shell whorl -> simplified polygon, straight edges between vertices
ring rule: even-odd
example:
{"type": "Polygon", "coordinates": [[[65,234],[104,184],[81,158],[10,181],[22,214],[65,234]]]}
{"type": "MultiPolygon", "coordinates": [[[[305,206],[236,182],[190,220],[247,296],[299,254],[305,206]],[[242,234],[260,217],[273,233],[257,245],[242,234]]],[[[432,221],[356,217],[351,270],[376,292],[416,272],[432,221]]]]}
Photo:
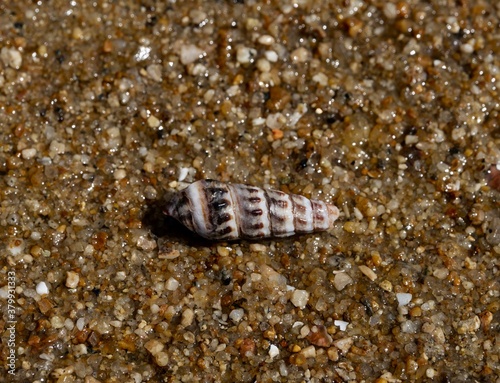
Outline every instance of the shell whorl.
{"type": "Polygon", "coordinates": [[[263,189],[253,186],[238,184],[230,184],[212,180],[201,180],[193,183],[183,190],[179,192],[169,201],[164,213],[176,219],[190,230],[205,238],[213,240],[233,240],[242,238],[251,239],[275,237],[285,237],[293,235],[328,230],[339,215],[339,210],[335,206],[321,201],[309,199],[300,195],[290,194],[271,189],[263,189]]]}

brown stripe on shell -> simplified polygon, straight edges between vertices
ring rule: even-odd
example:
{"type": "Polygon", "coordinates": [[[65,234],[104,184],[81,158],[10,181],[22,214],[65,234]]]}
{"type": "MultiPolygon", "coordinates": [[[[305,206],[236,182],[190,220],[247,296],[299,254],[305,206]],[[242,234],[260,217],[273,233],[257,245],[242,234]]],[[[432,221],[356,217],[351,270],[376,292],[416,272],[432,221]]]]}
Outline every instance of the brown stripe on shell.
{"type": "Polygon", "coordinates": [[[232,184],[230,187],[235,205],[236,214],[240,218],[238,222],[240,233],[242,238],[256,238],[269,237],[271,234],[271,230],[269,222],[268,213],[269,208],[266,202],[264,190],[258,188],[237,184],[232,184]]]}
{"type": "Polygon", "coordinates": [[[293,212],[295,232],[298,233],[308,233],[314,231],[313,221],[311,220],[312,210],[312,205],[310,200],[305,197],[298,195],[290,195],[293,203],[293,212]]]}
{"type": "Polygon", "coordinates": [[[293,222],[293,214],[290,196],[280,191],[272,190],[265,190],[269,203],[269,213],[273,236],[280,237],[289,236],[295,234],[293,222]]]}

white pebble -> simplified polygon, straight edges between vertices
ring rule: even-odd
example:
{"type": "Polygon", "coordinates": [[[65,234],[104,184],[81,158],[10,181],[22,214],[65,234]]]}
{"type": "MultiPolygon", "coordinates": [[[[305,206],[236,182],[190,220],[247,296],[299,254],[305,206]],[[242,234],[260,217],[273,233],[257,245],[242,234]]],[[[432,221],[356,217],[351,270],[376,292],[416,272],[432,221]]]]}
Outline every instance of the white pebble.
{"type": "Polygon", "coordinates": [[[394,19],[397,15],[397,9],[396,4],[390,3],[389,2],[384,5],[383,10],[384,15],[389,19],[394,19]]]}
{"type": "Polygon", "coordinates": [[[239,46],[237,49],[236,53],[236,57],[237,61],[241,64],[247,64],[253,61],[253,57],[257,54],[257,50],[253,49],[243,46],[239,46]]]}
{"type": "Polygon", "coordinates": [[[70,318],[66,318],[64,322],[64,327],[69,330],[73,330],[74,326],[75,326],[73,322],[70,318]]]}
{"type": "Polygon", "coordinates": [[[49,151],[51,152],[51,157],[58,154],[63,154],[65,151],[65,144],[57,141],[56,140],[52,140],[49,147],[49,151]]]}
{"type": "Polygon", "coordinates": [[[125,170],[123,169],[118,169],[114,171],[113,175],[115,180],[120,180],[126,177],[127,174],[125,170]]]}
{"type": "Polygon", "coordinates": [[[266,121],[266,126],[271,129],[277,129],[281,127],[287,122],[286,117],[282,114],[278,112],[279,113],[272,113],[267,116],[266,121]]]}
{"type": "Polygon", "coordinates": [[[271,345],[269,349],[269,357],[272,359],[279,355],[279,351],[278,347],[272,344],[271,345]]]}
{"type": "Polygon", "coordinates": [[[151,48],[146,46],[140,46],[138,49],[138,50],[134,56],[135,60],[139,62],[139,61],[143,61],[149,58],[151,50],[151,48]]]}
{"type": "Polygon", "coordinates": [[[351,337],[348,337],[340,339],[334,341],[334,345],[344,353],[344,354],[348,352],[350,348],[353,344],[353,338],[351,337]]]}
{"type": "Polygon", "coordinates": [[[7,299],[9,295],[9,292],[8,285],[6,285],[0,288],[0,299],[7,299]]]}
{"type": "Polygon", "coordinates": [[[260,126],[265,124],[266,121],[267,120],[262,117],[259,117],[255,118],[251,121],[253,127],[254,126],[260,126]]]}
{"type": "Polygon", "coordinates": [[[398,306],[400,307],[405,306],[410,302],[412,298],[412,294],[408,293],[398,293],[397,292],[396,297],[398,301],[398,306]]]}
{"type": "Polygon", "coordinates": [[[11,255],[16,256],[22,253],[25,247],[24,241],[22,239],[18,238],[14,238],[10,239],[7,246],[7,250],[9,251],[11,255]]]}
{"type": "Polygon", "coordinates": [[[403,333],[407,333],[414,334],[416,333],[418,329],[418,325],[417,323],[410,320],[407,320],[401,323],[401,330],[403,333]]]}
{"type": "Polygon", "coordinates": [[[292,294],[291,301],[294,305],[295,306],[301,308],[299,309],[304,309],[306,306],[309,298],[309,294],[310,293],[305,290],[300,290],[296,289],[298,290],[294,290],[292,294]]]}
{"type": "Polygon", "coordinates": [[[345,287],[353,282],[352,278],[346,273],[344,272],[340,272],[336,274],[334,278],[333,283],[336,289],[339,291],[343,290],[345,287]]]}
{"type": "Polygon", "coordinates": [[[349,324],[350,323],[345,321],[339,320],[334,320],[334,325],[338,327],[341,331],[345,331],[347,327],[349,324]]]}
{"type": "Polygon", "coordinates": [[[328,77],[323,73],[319,72],[312,77],[312,80],[318,83],[319,85],[324,86],[328,85],[328,77]]]}
{"type": "Polygon", "coordinates": [[[179,287],[179,283],[175,278],[171,277],[166,281],[165,288],[170,291],[175,291],[179,287]]]}
{"type": "Polygon", "coordinates": [[[83,318],[79,318],[76,323],[76,326],[79,331],[83,330],[83,329],[85,325],[85,319],[83,318]]]}
{"type": "Polygon", "coordinates": [[[162,82],[162,66],[158,64],[150,64],[146,69],[146,71],[149,77],[153,80],[157,82],[162,82]]]}
{"type": "Polygon", "coordinates": [[[261,252],[265,253],[267,250],[267,246],[266,246],[262,244],[256,243],[252,243],[249,245],[249,249],[254,252],[261,252]]]}
{"type": "Polygon", "coordinates": [[[51,326],[56,329],[60,329],[60,328],[64,327],[64,322],[62,317],[56,315],[50,318],[50,320],[51,326]]]}
{"type": "Polygon", "coordinates": [[[244,314],[244,310],[240,308],[241,309],[236,309],[232,310],[229,314],[229,317],[233,322],[238,323],[243,318],[244,314]]]}
{"type": "Polygon", "coordinates": [[[72,289],[77,287],[79,282],[79,274],[73,271],[68,271],[67,274],[67,278],[65,283],[66,287],[70,288],[72,289]]]}
{"type": "Polygon", "coordinates": [[[296,63],[302,63],[308,61],[310,57],[310,53],[307,49],[303,47],[300,47],[291,52],[291,60],[296,63]]]}
{"type": "Polygon", "coordinates": [[[263,45],[270,45],[274,44],[275,40],[274,37],[273,37],[269,35],[262,35],[258,38],[258,42],[263,45]]]}
{"type": "Polygon", "coordinates": [[[268,72],[271,70],[271,66],[270,62],[267,59],[261,58],[257,60],[257,64],[256,65],[259,70],[260,71],[264,73],[268,72]]]}
{"type": "Polygon", "coordinates": [[[38,151],[34,148],[26,148],[21,151],[22,158],[28,160],[36,156],[37,152],[38,151]]]}
{"type": "Polygon", "coordinates": [[[185,167],[181,167],[179,172],[178,181],[181,182],[185,180],[189,173],[189,168],[185,167]]]}
{"type": "Polygon", "coordinates": [[[265,52],[264,55],[269,62],[277,62],[279,57],[277,53],[276,52],[272,50],[269,50],[265,52]]]}
{"type": "Polygon", "coordinates": [[[466,43],[461,45],[460,44],[460,48],[461,52],[468,54],[473,53],[474,51],[474,46],[475,42],[473,38],[466,43]]]}
{"type": "Polygon", "coordinates": [[[426,371],[426,377],[432,379],[436,376],[437,371],[436,370],[432,368],[428,368],[426,371]]]}
{"type": "Polygon", "coordinates": [[[44,282],[39,282],[36,287],[36,290],[37,294],[41,295],[45,295],[49,293],[49,290],[47,284],[44,282]]]}
{"type": "Polygon", "coordinates": [[[180,58],[181,64],[186,65],[194,62],[203,56],[205,52],[203,50],[192,44],[186,44],[181,47],[180,58]]]}
{"type": "Polygon", "coordinates": [[[147,120],[148,126],[152,128],[156,128],[160,126],[161,122],[158,118],[152,115],[150,116],[149,116],[147,120]]]}
{"type": "Polygon", "coordinates": [[[76,357],[84,355],[88,353],[87,347],[86,345],[82,343],[83,344],[78,344],[73,346],[72,351],[73,349],[73,353],[76,357]]]}
{"type": "Polygon", "coordinates": [[[21,66],[22,62],[22,57],[20,52],[16,49],[12,47],[12,48],[3,47],[0,52],[0,58],[4,64],[5,66],[9,66],[14,69],[18,70],[21,66]]]}

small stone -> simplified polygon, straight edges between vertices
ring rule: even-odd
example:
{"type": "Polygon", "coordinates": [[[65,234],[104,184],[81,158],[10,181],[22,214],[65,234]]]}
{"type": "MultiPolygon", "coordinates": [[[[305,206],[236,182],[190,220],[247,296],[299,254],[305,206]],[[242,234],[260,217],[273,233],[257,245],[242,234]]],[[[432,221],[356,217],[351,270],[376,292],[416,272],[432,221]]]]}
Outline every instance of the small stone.
{"type": "Polygon", "coordinates": [[[138,248],[146,251],[150,251],[154,250],[157,246],[157,242],[147,234],[143,234],[145,235],[140,235],[137,239],[137,246],[138,248]]]}
{"type": "Polygon", "coordinates": [[[272,344],[271,345],[269,351],[269,357],[272,359],[279,355],[279,351],[278,347],[272,344]]]}
{"type": "Polygon", "coordinates": [[[291,301],[294,305],[295,306],[301,308],[299,309],[304,309],[306,306],[309,298],[309,294],[310,293],[305,290],[301,290],[295,289],[292,294],[291,301]]]}
{"type": "Polygon", "coordinates": [[[323,326],[312,326],[311,331],[307,337],[307,338],[313,345],[321,347],[329,347],[332,343],[332,338],[328,333],[325,327],[323,326]]]}
{"type": "Polygon", "coordinates": [[[288,91],[283,88],[278,86],[273,86],[275,87],[271,87],[268,100],[265,105],[272,111],[274,112],[283,110],[291,101],[291,95],[288,91]]]}
{"type": "Polygon", "coordinates": [[[22,155],[23,159],[28,160],[35,157],[37,153],[37,150],[34,148],[26,148],[21,151],[21,157],[22,155]]]}
{"type": "Polygon", "coordinates": [[[328,84],[328,78],[325,74],[320,72],[313,76],[312,80],[322,86],[327,86],[328,84]]]}
{"type": "Polygon", "coordinates": [[[51,326],[56,329],[59,329],[64,327],[64,322],[62,318],[56,315],[50,318],[50,320],[51,326]]]}
{"type": "Polygon", "coordinates": [[[73,271],[68,271],[67,274],[67,276],[65,284],[67,288],[73,289],[77,287],[79,282],[79,274],[73,271]]]}
{"type": "Polygon", "coordinates": [[[416,333],[418,329],[418,323],[410,320],[406,320],[401,323],[401,331],[404,333],[414,334],[416,333]]]}
{"type": "Polygon", "coordinates": [[[269,50],[264,53],[264,54],[266,58],[269,62],[273,62],[273,63],[278,61],[279,57],[277,53],[276,52],[272,50],[269,50]]]}
{"type": "Polygon", "coordinates": [[[396,297],[398,301],[398,306],[400,307],[408,305],[411,301],[412,297],[412,294],[408,293],[398,293],[397,292],[396,297]]]}
{"type": "Polygon", "coordinates": [[[433,276],[441,280],[445,279],[449,275],[449,271],[447,268],[443,267],[442,268],[438,268],[433,271],[433,276]]]}
{"type": "Polygon", "coordinates": [[[217,253],[222,257],[226,257],[230,255],[230,249],[227,247],[222,246],[218,246],[217,249],[217,253]]]}
{"type": "Polygon", "coordinates": [[[345,287],[353,282],[352,278],[346,273],[345,272],[341,272],[336,274],[333,280],[333,283],[335,287],[338,291],[342,291],[345,287]]]}
{"type": "Polygon", "coordinates": [[[194,317],[194,313],[192,309],[188,308],[184,310],[182,314],[181,323],[182,326],[187,327],[191,325],[193,321],[194,317]]]}
{"type": "Polygon", "coordinates": [[[37,294],[42,295],[48,294],[49,292],[49,290],[47,284],[44,282],[39,282],[36,287],[36,290],[37,294]]]}
{"type": "Polygon", "coordinates": [[[247,64],[254,61],[253,60],[253,59],[257,53],[258,52],[254,49],[249,48],[245,46],[239,46],[236,51],[236,57],[237,61],[241,64],[247,64]]]}
{"type": "Polygon", "coordinates": [[[334,340],[334,344],[342,353],[346,354],[349,350],[353,344],[353,338],[351,337],[345,337],[347,338],[342,338],[335,341],[334,340]]]}
{"type": "Polygon", "coordinates": [[[239,349],[240,355],[243,357],[247,357],[255,354],[256,349],[256,345],[254,341],[249,338],[245,338],[241,340],[239,347],[239,349]]]}
{"type": "Polygon", "coordinates": [[[16,256],[22,253],[25,247],[25,244],[23,239],[17,238],[11,238],[8,243],[7,245],[7,249],[10,253],[11,255],[16,256]]]}
{"type": "Polygon", "coordinates": [[[181,47],[180,58],[181,64],[186,65],[194,62],[203,56],[205,53],[203,50],[192,44],[186,44],[181,47]]]}
{"type": "Polygon", "coordinates": [[[474,317],[459,322],[457,326],[457,333],[460,334],[472,334],[476,332],[480,327],[481,323],[480,318],[476,315],[472,316],[474,317]]]}
{"type": "Polygon", "coordinates": [[[274,293],[278,293],[281,291],[285,291],[287,281],[285,276],[281,274],[276,271],[271,267],[267,265],[261,265],[260,268],[261,276],[267,285],[272,289],[273,293],[272,295],[274,296],[274,293]]]}
{"type": "Polygon", "coordinates": [[[165,288],[170,291],[175,291],[179,287],[179,283],[175,278],[171,277],[166,281],[165,288]]]}
{"type": "Polygon", "coordinates": [[[235,309],[233,310],[229,313],[229,317],[232,321],[236,323],[240,322],[243,318],[244,314],[244,310],[240,308],[239,309],[235,309]]]}
{"type": "Polygon", "coordinates": [[[163,78],[162,77],[162,66],[158,64],[150,64],[146,69],[146,71],[149,77],[153,80],[157,82],[162,82],[163,78]]]}
{"type": "Polygon", "coordinates": [[[345,331],[346,330],[348,325],[349,325],[349,322],[344,321],[340,320],[334,320],[334,325],[338,327],[341,331],[345,331]]]}
{"type": "Polygon", "coordinates": [[[54,305],[53,304],[49,299],[45,298],[42,299],[38,301],[38,306],[41,313],[45,315],[52,309],[54,305]]]}
{"type": "Polygon", "coordinates": [[[275,40],[273,36],[269,35],[262,35],[258,37],[258,42],[263,45],[270,45],[274,44],[275,40]]]}
{"type": "Polygon", "coordinates": [[[56,140],[52,140],[50,144],[49,149],[52,158],[54,155],[63,154],[65,151],[65,144],[57,141],[56,140]]]}
{"type": "Polygon", "coordinates": [[[310,53],[307,49],[303,47],[300,47],[291,52],[291,58],[292,62],[297,63],[302,63],[306,62],[310,60],[310,53]]]}
{"type": "Polygon", "coordinates": [[[393,287],[391,282],[387,280],[385,280],[380,283],[380,287],[384,290],[390,292],[392,291],[393,287]]]}
{"type": "Polygon", "coordinates": [[[334,361],[338,361],[339,357],[338,349],[336,347],[332,347],[327,350],[327,353],[329,360],[334,361]]]}
{"type": "Polygon", "coordinates": [[[300,352],[305,358],[315,358],[316,356],[316,348],[312,345],[302,349],[300,352]]]}
{"type": "Polygon", "coordinates": [[[84,355],[85,355],[89,352],[88,351],[86,344],[82,343],[79,344],[75,345],[74,344],[73,349],[74,355],[77,357],[84,355]]]}
{"type": "Polygon", "coordinates": [[[164,344],[159,341],[155,339],[152,339],[144,344],[145,349],[151,353],[154,357],[156,355],[164,349],[164,344]]]}
{"type": "Polygon", "coordinates": [[[179,250],[174,249],[170,249],[170,250],[165,252],[161,252],[158,254],[158,258],[163,259],[167,259],[169,260],[177,258],[181,255],[180,254],[179,250]]]}
{"type": "Polygon", "coordinates": [[[113,176],[115,180],[120,180],[126,177],[127,173],[126,173],[125,169],[117,169],[113,172],[113,176]]]}
{"type": "Polygon", "coordinates": [[[167,353],[162,351],[163,352],[159,352],[156,356],[155,354],[155,360],[158,365],[158,366],[162,367],[166,366],[169,362],[169,357],[167,353]]]}
{"type": "Polygon", "coordinates": [[[257,65],[256,63],[257,68],[260,72],[265,73],[269,72],[271,70],[271,66],[270,62],[267,59],[261,58],[257,60],[257,65]]]}
{"type": "Polygon", "coordinates": [[[264,244],[253,243],[251,245],[250,243],[249,249],[254,252],[263,252],[263,253],[267,251],[267,246],[263,245],[264,244]]]}
{"type": "Polygon", "coordinates": [[[20,52],[16,49],[12,47],[11,48],[5,47],[3,47],[0,52],[0,58],[2,62],[3,62],[5,66],[9,66],[14,69],[19,70],[22,64],[22,57],[20,52]]]}
{"type": "Polygon", "coordinates": [[[373,281],[377,279],[377,276],[373,270],[368,267],[364,265],[360,265],[359,268],[360,271],[371,280],[373,281]]]}
{"type": "Polygon", "coordinates": [[[159,127],[161,122],[160,121],[158,118],[152,115],[150,116],[149,116],[147,120],[148,126],[152,128],[156,128],[159,127]]]}
{"type": "Polygon", "coordinates": [[[436,376],[437,370],[436,370],[433,368],[429,368],[427,369],[426,370],[426,377],[430,379],[432,379],[436,376]]]}

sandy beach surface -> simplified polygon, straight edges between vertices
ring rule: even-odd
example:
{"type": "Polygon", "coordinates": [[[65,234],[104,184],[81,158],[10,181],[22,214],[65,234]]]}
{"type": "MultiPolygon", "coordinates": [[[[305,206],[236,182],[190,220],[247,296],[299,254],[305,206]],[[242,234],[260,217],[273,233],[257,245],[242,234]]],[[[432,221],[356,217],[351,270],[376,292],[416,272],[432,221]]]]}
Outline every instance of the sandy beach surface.
{"type": "Polygon", "coordinates": [[[361,1],[280,1],[24,0],[0,2],[0,375],[12,382],[131,382],[455,382],[500,383],[500,4],[495,1],[361,1]],[[198,237],[161,213],[168,198],[194,181],[205,178],[275,189],[333,203],[342,213],[331,231],[257,241],[211,242],[198,237]]]}

